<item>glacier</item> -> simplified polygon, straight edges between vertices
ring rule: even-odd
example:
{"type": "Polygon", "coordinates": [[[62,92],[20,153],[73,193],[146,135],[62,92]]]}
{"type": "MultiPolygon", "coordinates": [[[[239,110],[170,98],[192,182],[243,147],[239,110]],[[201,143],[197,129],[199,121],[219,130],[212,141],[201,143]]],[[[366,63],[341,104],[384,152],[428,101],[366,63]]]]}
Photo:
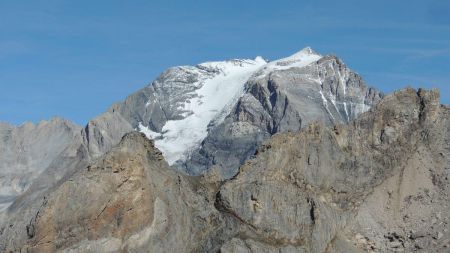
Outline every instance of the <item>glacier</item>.
{"type": "Polygon", "coordinates": [[[184,119],[178,120],[169,120],[163,127],[161,133],[154,132],[140,122],[138,129],[149,138],[155,140],[155,146],[159,148],[170,165],[179,160],[184,160],[189,156],[189,151],[198,146],[203,139],[207,136],[207,130],[208,126],[212,120],[220,122],[243,93],[246,81],[258,70],[268,63],[261,57],[257,57],[253,60],[234,60],[218,62],[208,62],[197,65],[197,68],[190,71],[197,71],[200,76],[198,83],[193,85],[200,88],[194,91],[193,98],[183,103],[179,109],[183,111],[189,112],[184,119]],[[204,75],[202,71],[206,69],[210,73],[216,73],[213,75],[204,75]]]}

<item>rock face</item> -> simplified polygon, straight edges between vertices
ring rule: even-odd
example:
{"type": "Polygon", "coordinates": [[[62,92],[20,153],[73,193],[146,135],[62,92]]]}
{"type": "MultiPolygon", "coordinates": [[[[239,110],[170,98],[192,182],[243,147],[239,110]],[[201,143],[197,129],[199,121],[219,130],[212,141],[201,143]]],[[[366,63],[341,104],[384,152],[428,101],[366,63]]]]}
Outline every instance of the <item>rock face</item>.
{"type": "Polygon", "coordinates": [[[72,252],[165,252],[165,248],[176,252],[200,252],[207,244],[208,237],[221,223],[219,212],[213,208],[212,202],[196,191],[191,180],[169,168],[160,151],[154,148],[152,142],[139,133],[131,133],[124,136],[120,144],[98,160],[73,175],[42,200],[39,210],[26,227],[26,241],[13,238],[6,250],[26,252],[53,252],[61,250],[72,252]]]}
{"type": "Polygon", "coordinates": [[[21,205],[0,229],[0,251],[27,252],[235,252],[443,252],[449,251],[450,187],[450,107],[440,105],[438,91],[406,89],[384,97],[376,106],[353,121],[332,126],[325,122],[313,122],[298,132],[277,133],[259,147],[255,156],[240,167],[239,173],[229,180],[221,181],[222,168],[214,167],[202,176],[188,176],[170,167],[154,143],[139,133],[131,133],[124,136],[118,146],[86,165],[80,164],[75,172],[64,178],[35,203],[36,209],[21,205]]]}
{"type": "Polygon", "coordinates": [[[55,118],[49,121],[43,121],[38,124],[26,123],[18,127],[2,123],[0,123],[0,215],[14,200],[18,196],[25,192],[31,187],[38,187],[46,184],[51,181],[56,181],[61,176],[52,172],[55,167],[60,165],[69,158],[76,156],[77,148],[76,144],[81,142],[80,128],[68,121],[59,118],[55,118]]]}
{"type": "Polygon", "coordinates": [[[439,95],[437,91],[430,91],[407,89],[387,96],[373,111],[364,114],[348,125],[339,125],[329,128],[315,122],[299,133],[288,133],[276,135],[259,149],[256,157],[241,167],[238,175],[224,184],[218,194],[218,202],[222,210],[231,214],[252,230],[228,241],[223,247],[225,252],[251,252],[256,249],[287,252],[383,252],[404,251],[449,252],[449,239],[448,223],[450,211],[449,201],[450,145],[450,108],[439,104],[439,95]]]}
{"type": "Polygon", "coordinates": [[[113,110],[105,113],[99,116],[88,122],[88,123],[81,133],[83,137],[83,142],[88,152],[92,158],[96,158],[102,155],[108,151],[113,147],[118,144],[119,140],[127,133],[133,131],[133,129],[129,122],[124,119],[120,114],[113,110]]]}
{"type": "MultiPolygon", "coordinates": [[[[66,120],[55,118],[49,121],[43,121],[38,124],[26,123],[18,127],[2,123],[0,125],[0,234],[7,233],[11,236],[23,236],[22,228],[28,225],[30,221],[29,217],[40,210],[42,200],[57,187],[64,182],[81,168],[102,155],[116,145],[122,136],[134,129],[119,114],[112,111],[108,112],[89,122],[84,129],[66,120]]],[[[21,245],[12,241],[10,245],[15,249],[21,245]]]]}

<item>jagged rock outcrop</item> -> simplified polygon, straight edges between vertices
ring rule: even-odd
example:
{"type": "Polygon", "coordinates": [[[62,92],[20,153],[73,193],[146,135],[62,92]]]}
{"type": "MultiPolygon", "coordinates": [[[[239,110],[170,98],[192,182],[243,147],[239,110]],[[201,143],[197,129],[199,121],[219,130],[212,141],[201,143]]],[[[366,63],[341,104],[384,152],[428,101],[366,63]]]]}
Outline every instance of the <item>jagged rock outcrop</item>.
{"type": "Polygon", "coordinates": [[[224,252],[251,252],[255,249],[289,252],[386,252],[401,251],[446,252],[450,250],[448,224],[450,209],[449,203],[450,133],[450,107],[439,105],[439,92],[408,89],[387,96],[373,111],[364,114],[348,125],[339,125],[329,128],[320,123],[313,123],[299,133],[277,134],[260,148],[257,155],[240,168],[239,174],[222,186],[218,194],[218,203],[223,210],[233,215],[252,231],[240,235],[223,245],[224,252]]]}
{"type": "Polygon", "coordinates": [[[298,132],[277,133],[260,147],[255,156],[244,164],[233,178],[222,181],[221,168],[215,167],[202,176],[191,177],[170,168],[159,150],[139,132],[125,135],[119,145],[88,165],[81,165],[75,173],[61,181],[37,203],[38,207],[34,212],[21,208],[9,221],[13,226],[0,227],[0,250],[39,252],[219,252],[413,252],[447,252],[450,246],[448,224],[450,217],[450,107],[440,104],[438,91],[415,90],[409,88],[387,96],[373,108],[347,124],[328,125],[322,122],[313,122],[298,132]],[[18,216],[29,221],[22,226],[17,226],[18,216]]]}
{"type": "Polygon", "coordinates": [[[91,157],[95,158],[100,156],[104,154],[108,151],[113,147],[117,145],[119,141],[125,134],[133,131],[133,128],[128,121],[127,121],[118,113],[113,110],[105,113],[89,121],[85,128],[83,129],[81,133],[83,137],[83,142],[87,149],[91,157]]]}
{"type": "Polygon", "coordinates": [[[1,251],[26,252],[53,252],[63,250],[69,252],[165,252],[169,249],[174,252],[190,252],[207,251],[216,245],[210,240],[210,235],[219,232],[224,223],[219,212],[214,207],[214,198],[207,198],[209,189],[196,183],[194,179],[188,178],[170,168],[159,150],[155,149],[152,141],[148,140],[143,134],[134,132],[125,135],[119,145],[91,164],[79,170],[42,199],[39,209],[29,220],[26,229],[22,229],[13,237],[8,237],[9,229],[2,233],[1,251]]]}

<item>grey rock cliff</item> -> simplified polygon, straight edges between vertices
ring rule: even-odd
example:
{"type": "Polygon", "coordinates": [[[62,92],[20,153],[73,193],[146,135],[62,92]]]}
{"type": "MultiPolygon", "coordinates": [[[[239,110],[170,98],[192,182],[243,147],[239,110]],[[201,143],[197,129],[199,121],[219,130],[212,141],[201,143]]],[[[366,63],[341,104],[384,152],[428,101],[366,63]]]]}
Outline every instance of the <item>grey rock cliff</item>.
{"type": "Polygon", "coordinates": [[[83,142],[86,146],[89,153],[94,158],[102,155],[108,151],[113,147],[118,144],[119,140],[127,133],[133,131],[133,128],[128,121],[127,121],[118,113],[114,111],[109,111],[89,121],[88,123],[81,133],[83,137],[83,142]]]}

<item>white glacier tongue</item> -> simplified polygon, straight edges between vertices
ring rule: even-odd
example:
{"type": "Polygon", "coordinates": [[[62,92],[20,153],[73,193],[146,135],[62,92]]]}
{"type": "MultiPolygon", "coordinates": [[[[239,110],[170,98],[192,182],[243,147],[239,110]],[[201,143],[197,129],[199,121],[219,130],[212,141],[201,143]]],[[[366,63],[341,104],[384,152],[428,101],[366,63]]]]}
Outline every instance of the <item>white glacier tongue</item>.
{"type": "Polygon", "coordinates": [[[221,62],[207,62],[198,65],[199,73],[205,69],[216,72],[213,76],[209,76],[200,80],[198,85],[199,89],[195,90],[196,96],[184,104],[183,110],[191,112],[188,116],[180,120],[169,120],[163,127],[161,133],[157,133],[152,131],[143,125],[139,124],[139,130],[145,134],[148,138],[155,139],[155,146],[161,150],[168,163],[171,165],[178,160],[186,160],[189,151],[200,145],[201,141],[207,136],[207,129],[208,125],[212,120],[226,114],[223,110],[229,110],[243,93],[245,83],[253,73],[267,63],[259,57],[254,60],[236,60],[221,62]]]}

